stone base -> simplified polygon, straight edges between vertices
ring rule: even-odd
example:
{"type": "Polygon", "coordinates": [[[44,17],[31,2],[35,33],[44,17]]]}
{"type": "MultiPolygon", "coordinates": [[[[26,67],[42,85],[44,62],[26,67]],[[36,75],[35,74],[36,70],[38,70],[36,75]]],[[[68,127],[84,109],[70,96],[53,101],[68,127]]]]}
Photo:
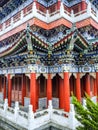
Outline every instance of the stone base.
{"type": "Polygon", "coordinates": [[[16,124],[11,122],[12,121],[9,121],[4,118],[3,119],[0,115],[0,130],[28,130],[24,128],[23,128],[20,126],[16,124]]]}
{"type": "Polygon", "coordinates": [[[61,126],[57,124],[55,124],[51,122],[47,124],[44,126],[39,127],[41,128],[34,129],[37,130],[72,130],[61,126]]]}
{"type": "MultiPolygon", "coordinates": [[[[6,119],[0,117],[0,130],[28,130],[24,128],[23,128],[19,126],[18,125],[6,120],[6,119]]],[[[57,124],[51,123],[51,122],[43,126],[39,127],[41,128],[34,129],[37,130],[72,130],[61,126],[57,124]]]]}

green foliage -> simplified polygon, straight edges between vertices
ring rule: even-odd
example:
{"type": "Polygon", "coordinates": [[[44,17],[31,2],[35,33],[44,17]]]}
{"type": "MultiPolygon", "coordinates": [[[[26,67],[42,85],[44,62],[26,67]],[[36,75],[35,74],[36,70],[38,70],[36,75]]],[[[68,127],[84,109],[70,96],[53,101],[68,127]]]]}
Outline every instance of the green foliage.
{"type": "Polygon", "coordinates": [[[76,116],[75,114],[76,119],[82,124],[78,127],[77,126],[77,130],[98,130],[98,104],[93,103],[90,98],[86,95],[86,99],[85,97],[86,103],[86,107],[83,107],[81,103],[76,99],[77,98],[73,96],[73,103],[75,106],[76,116]]]}

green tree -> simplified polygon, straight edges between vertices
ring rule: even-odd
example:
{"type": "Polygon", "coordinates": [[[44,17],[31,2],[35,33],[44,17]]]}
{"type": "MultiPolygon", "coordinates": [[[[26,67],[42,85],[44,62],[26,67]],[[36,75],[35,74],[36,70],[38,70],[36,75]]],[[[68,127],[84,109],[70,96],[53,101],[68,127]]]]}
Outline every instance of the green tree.
{"type": "Polygon", "coordinates": [[[82,124],[80,125],[75,129],[80,130],[98,130],[98,103],[95,104],[86,94],[86,99],[85,97],[86,103],[86,107],[82,107],[84,106],[77,100],[77,98],[73,96],[73,103],[75,107],[75,114],[76,112],[75,116],[77,120],[82,124]]]}

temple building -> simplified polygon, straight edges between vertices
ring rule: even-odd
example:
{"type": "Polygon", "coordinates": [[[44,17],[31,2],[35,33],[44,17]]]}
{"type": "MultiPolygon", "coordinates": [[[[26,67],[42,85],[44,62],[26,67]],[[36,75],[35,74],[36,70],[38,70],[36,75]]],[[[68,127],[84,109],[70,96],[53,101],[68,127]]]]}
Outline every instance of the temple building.
{"type": "MultiPolygon", "coordinates": [[[[29,105],[34,106],[31,107],[33,114],[35,114],[37,119],[37,112],[46,110],[49,106],[49,102],[51,101],[49,111],[51,109],[55,110],[54,114],[58,113],[58,117],[61,111],[65,113],[69,113],[74,110],[71,106],[72,102],[72,93],[76,96],[78,100],[82,103],[84,102],[85,92],[89,95],[94,102],[98,101],[97,97],[98,95],[98,0],[1,0],[0,3],[0,101],[2,104],[6,100],[5,105],[8,99],[8,105],[6,110],[12,110],[15,106],[15,102],[20,103],[18,104],[23,110],[26,109],[27,110],[29,105]]],[[[25,129],[31,130],[36,129],[37,125],[33,128],[31,124],[29,128],[24,125],[25,129]]],[[[67,125],[62,127],[70,128],[64,121],[65,125],[67,125]]],[[[38,130],[41,130],[40,122],[38,130]]],[[[8,120],[11,118],[4,117],[8,120]]],[[[75,130],[72,125],[71,129],[75,130]]],[[[18,121],[14,123],[19,124],[18,121]]],[[[64,125],[62,122],[60,126],[64,125]]],[[[66,115],[62,119],[67,117],[66,115]]],[[[56,119],[55,123],[56,125],[57,121],[56,119]]],[[[0,109],[2,108],[0,104],[0,109]]]]}

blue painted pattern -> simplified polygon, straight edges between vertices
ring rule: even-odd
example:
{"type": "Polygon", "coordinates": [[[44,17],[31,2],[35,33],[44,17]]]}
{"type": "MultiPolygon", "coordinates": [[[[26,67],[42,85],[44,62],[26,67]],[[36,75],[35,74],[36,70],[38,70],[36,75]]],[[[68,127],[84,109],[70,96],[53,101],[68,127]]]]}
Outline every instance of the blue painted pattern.
{"type": "Polygon", "coordinates": [[[1,3],[0,4],[1,8],[0,9],[0,21],[2,19],[12,12],[22,4],[26,1],[28,0],[12,0],[10,1],[4,5],[1,3]],[[2,5],[3,5],[3,6],[2,7],[2,5]]]}

